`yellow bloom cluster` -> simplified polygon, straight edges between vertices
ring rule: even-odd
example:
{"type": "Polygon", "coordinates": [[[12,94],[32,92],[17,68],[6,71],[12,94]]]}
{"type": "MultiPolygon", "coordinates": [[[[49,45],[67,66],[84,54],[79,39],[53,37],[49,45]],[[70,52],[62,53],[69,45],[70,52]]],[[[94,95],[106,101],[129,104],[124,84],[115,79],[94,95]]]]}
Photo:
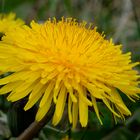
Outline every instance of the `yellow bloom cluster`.
{"type": "Polygon", "coordinates": [[[17,20],[16,17],[15,13],[10,13],[8,14],[0,14],[0,33],[4,33],[4,34],[8,31],[12,29],[20,26],[24,24],[24,21],[18,18],[17,20]]]}
{"type": "Polygon", "coordinates": [[[44,24],[39,24],[32,21],[30,27],[24,26],[17,28],[12,32],[7,32],[0,44],[0,69],[3,73],[12,72],[12,74],[4,78],[0,79],[0,85],[4,85],[0,90],[0,94],[11,92],[8,97],[8,100],[14,102],[29,95],[27,104],[26,104],[24,109],[27,110],[31,108],[35,103],[39,101],[39,108],[36,116],[36,120],[39,121],[43,118],[50,108],[53,102],[55,105],[55,110],[52,121],[53,125],[57,125],[60,121],[62,117],[66,103],[68,103],[68,112],[69,120],[75,128],[78,120],[84,128],[88,121],[88,107],[92,106],[101,124],[102,124],[97,104],[97,99],[100,99],[110,110],[116,117],[122,118],[126,115],[130,115],[131,113],[123,102],[118,90],[122,91],[126,96],[132,100],[139,98],[138,93],[140,93],[140,88],[138,88],[139,81],[138,80],[139,76],[137,71],[131,69],[139,63],[131,63],[131,53],[122,54],[121,45],[114,45],[111,39],[110,41],[103,38],[105,37],[96,31],[96,27],[92,29],[84,22],[79,23],[75,20],[70,18],[62,18],[62,20],[58,21],[54,18],[53,20],[49,19],[44,24]]]}

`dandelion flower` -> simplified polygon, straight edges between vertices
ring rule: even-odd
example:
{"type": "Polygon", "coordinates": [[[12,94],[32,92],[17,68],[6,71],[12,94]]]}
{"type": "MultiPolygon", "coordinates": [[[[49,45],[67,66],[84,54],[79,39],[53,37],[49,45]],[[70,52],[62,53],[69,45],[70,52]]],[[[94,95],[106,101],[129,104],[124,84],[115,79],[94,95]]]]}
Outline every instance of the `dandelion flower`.
{"type": "Polygon", "coordinates": [[[96,28],[87,27],[86,21],[79,23],[73,19],[69,18],[62,18],[62,20],[56,22],[56,18],[47,20],[44,24],[35,23],[33,20],[31,23],[31,27],[25,26],[21,28],[16,28],[14,32],[8,32],[0,43],[0,69],[3,73],[12,72],[12,74],[4,78],[0,79],[0,85],[4,85],[0,90],[0,94],[4,94],[10,92],[8,100],[13,102],[22,99],[28,95],[28,101],[24,108],[26,110],[30,109],[33,105],[39,101],[39,108],[36,116],[36,120],[39,121],[43,118],[50,108],[53,102],[55,105],[55,109],[52,121],[53,125],[57,125],[61,120],[64,110],[66,104],[68,104],[68,114],[69,120],[75,128],[78,120],[83,127],[87,126],[88,120],[88,107],[92,106],[101,124],[103,123],[99,115],[99,110],[97,104],[97,100],[100,99],[116,117],[123,118],[126,116],[131,115],[131,113],[124,103],[118,91],[119,90],[123,92],[126,96],[132,100],[139,98],[138,94],[140,90],[138,86],[139,82],[138,80],[139,76],[137,71],[131,69],[139,63],[131,63],[131,53],[122,54],[121,45],[114,45],[112,40],[106,40],[103,35],[97,32],[96,28]]]}
{"type": "Polygon", "coordinates": [[[11,13],[7,14],[0,14],[0,33],[6,34],[4,33],[12,29],[22,25],[24,24],[24,20],[23,22],[22,20],[18,18],[17,20],[16,18],[16,14],[15,13],[11,13]]]}

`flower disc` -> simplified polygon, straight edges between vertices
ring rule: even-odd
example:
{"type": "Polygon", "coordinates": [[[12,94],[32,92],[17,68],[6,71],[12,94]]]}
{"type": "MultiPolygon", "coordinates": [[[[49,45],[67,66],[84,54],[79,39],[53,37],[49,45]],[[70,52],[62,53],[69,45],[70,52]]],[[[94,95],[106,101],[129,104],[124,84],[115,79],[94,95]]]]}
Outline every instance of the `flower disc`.
{"type": "Polygon", "coordinates": [[[78,119],[83,127],[87,126],[88,118],[88,107],[92,105],[99,120],[102,125],[97,104],[97,99],[100,99],[116,117],[124,118],[125,115],[129,115],[131,114],[122,100],[118,90],[122,91],[127,96],[132,100],[133,100],[139,97],[140,90],[138,87],[138,71],[131,69],[139,63],[131,63],[131,54],[129,53],[123,54],[121,50],[121,45],[114,45],[111,40],[109,41],[103,38],[105,37],[96,31],[96,27],[92,29],[86,27],[87,25],[85,22],[79,23],[73,19],[69,18],[58,21],[54,18],[53,20],[50,19],[42,24],[35,23],[33,20],[31,23],[31,27],[25,26],[18,28],[16,28],[14,32],[7,32],[6,35],[0,43],[0,69],[3,73],[12,72],[12,74],[4,78],[0,79],[0,85],[4,85],[0,90],[0,94],[11,92],[7,99],[13,102],[23,98],[29,95],[28,101],[24,109],[27,110],[31,108],[35,103],[39,101],[39,108],[36,116],[36,120],[39,121],[43,118],[50,108],[53,102],[55,103],[55,110],[52,123],[56,125],[59,123],[62,117],[66,103],[68,103],[68,113],[70,124],[71,122],[75,128],[78,119]]]}

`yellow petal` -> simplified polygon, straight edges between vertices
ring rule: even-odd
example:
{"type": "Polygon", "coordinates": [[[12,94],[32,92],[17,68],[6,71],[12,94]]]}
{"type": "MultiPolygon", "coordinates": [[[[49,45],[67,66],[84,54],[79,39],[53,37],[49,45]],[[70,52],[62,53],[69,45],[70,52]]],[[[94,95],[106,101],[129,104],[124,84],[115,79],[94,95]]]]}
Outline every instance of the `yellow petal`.
{"type": "Polygon", "coordinates": [[[48,99],[50,94],[51,94],[52,91],[54,87],[54,82],[53,82],[49,83],[49,84],[46,89],[45,94],[43,96],[39,105],[40,107],[44,106],[44,105],[48,99]]]}
{"type": "Polygon", "coordinates": [[[77,123],[78,119],[78,101],[76,102],[74,102],[72,108],[72,120],[73,124],[72,128],[76,128],[77,123]]]}
{"type": "Polygon", "coordinates": [[[118,117],[122,117],[112,109],[110,105],[108,100],[105,98],[102,99],[105,104],[109,109],[112,113],[118,117]]]}
{"type": "Polygon", "coordinates": [[[118,92],[115,88],[112,88],[112,94],[111,98],[113,98],[113,102],[116,103],[114,104],[120,108],[120,112],[121,112],[126,115],[131,115],[131,113],[126,106],[122,100],[122,99],[118,92]]]}
{"type": "Polygon", "coordinates": [[[59,94],[62,84],[61,84],[57,87],[59,88],[54,88],[53,99],[54,103],[58,102],[57,101],[57,95],[59,94]]]}
{"type": "Polygon", "coordinates": [[[70,96],[69,94],[68,101],[68,115],[70,123],[72,123],[72,111],[71,113],[72,109],[71,111],[72,105],[72,101],[70,96]]]}
{"type": "Polygon", "coordinates": [[[79,95],[80,99],[84,101],[82,102],[85,102],[87,105],[92,106],[92,102],[91,101],[87,99],[88,98],[84,96],[86,91],[87,90],[84,90],[82,86],[78,85],[77,84],[77,88],[79,95]]]}
{"type": "Polygon", "coordinates": [[[36,120],[39,121],[44,117],[49,110],[51,106],[52,101],[52,97],[53,97],[51,93],[48,98],[48,101],[47,99],[44,105],[45,106],[39,107],[36,117],[36,120]]]}
{"type": "Polygon", "coordinates": [[[67,94],[65,86],[63,85],[61,89],[60,90],[60,91],[56,105],[55,111],[53,119],[53,124],[56,125],[58,124],[61,119],[64,109],[67,96],[67,94]]]}
{"type": "Polygon", "coordinates": [[[25,76],[31,73],[30,71],[22,71],[20,72],[14,73],[8,76],[1,79],[0,80],[0,85],[2,85],[6,84],[10,82],[14,82],[18,80],[18,81],[24,79],[22,78],[27,77],[25,76]]]}
{"type": "Polygon", "coordinates": [[[102,125],[103,125],[102,121],[100,117],[97,105],[96,100],[92,95],[91,97],[92,101],[95,112],[101,124],[102,125]]]}
{"type": "Polygon", "coordinates": [[[45,86],[39,82],[37,83],[36,81],[33,85],[34,87],[32,93],[30,93],[29,99],[34,98],[32,97],[36,96],[37,93],[44,87],[45,89],[45,86]]]}
{"type": "MultiPolygon", "coordinates": [[[[82,126],[82,127],[86,127],[87,126],[88,118],[88,106],[79,96],[79,116],[80,122],[82,126]]],[[[85,96],[85,95],[84,94],[84,96],[85,96]]]]}
{"type": "Polygon", "coordinates": [[[0,94],[5,94],[11,91],[17,87],[23,82],[19,81],[16,81],[18,82],[13,82],[9,83],[1,88],[0,90],[0,94]]]}
{"type": "MultiPolygon", "coordinates": [[[[30,98],[24,108],[25,111],[31,108],[42,96],[45,90],[45,88],[43,88],[37,92],[34,96],[31,97],[33,98],[30,98]]],[[[31,93],[32,95],[32,92],[31,93]]]]}
{"type": "Polygon", "coordinates": [[[73,102],[77,102],[77,98],[76,97],[73,93],[73,89],[71,85],[68,81],[67,78],[65,78],[64,83],[70,95],[73,102]]]}
{"type": "Polygon", "coordinates": [[[7,97],[8,101],[12,101],[13,102],[21,99],[27,96],[32,90],[34,86],[31,86],[26,89],[20,92],[17,92],[13,91],[13,93],[12,93],[7,97]]]}

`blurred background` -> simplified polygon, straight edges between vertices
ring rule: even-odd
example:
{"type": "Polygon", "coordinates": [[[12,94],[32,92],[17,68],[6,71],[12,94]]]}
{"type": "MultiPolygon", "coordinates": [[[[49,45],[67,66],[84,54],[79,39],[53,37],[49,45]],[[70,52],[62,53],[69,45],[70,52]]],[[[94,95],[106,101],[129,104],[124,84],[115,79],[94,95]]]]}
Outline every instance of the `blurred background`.
{"type": "MultiPolygon", "coordinates": [[[[92,23],[98,27],[98,31],[101,33],[104,31],[106,38],[113,38],[114,44],[123,44],[123,51],[125,52],[132,51],[132,58],[133,62],[140,61],[140,0],[0,0],[0,12],[8,13],[11,12],[15,12],[19,18],[21,18],[25,20],[28,25],[32,19],[33,20],[41,22],[48,19],[50,17],[55,17],[59,20],[62,16],[67,17],[71,17],[75,18],[79,21],[85,20],[90,23],[92,23]]],[[[127,118],[125,122],[121,121],[116,125],[114,122],[112,115],[108,109],[104,107],[102,103],[98,103],[99,107],[101,108],[102,118],[104,125],[102,126],[100,125],[94,112],[89,111],[89,122],[87,128],[82,128],[79,124],[76,130],[71,130],[69,125],[64,125],[67,120],[63,120],[58,128],[54,128],[47,124],[37,136],[36,140],[60,140],[58,139],[67,140],[69,139],[74,140],[136,140],[140,140],[140,100],[135,103],[129,100],[125,97],[122,97],[128,107],[132,111],[132,116],[127,118]]],[[[0,140],[7,140],[12,139],[13,136],[8,126],[7,118],[7,114],[10,104],[11,103],[7,102],[4,96],[0,96],[0,140]]],[[[137,67],[138,71],[140,67],[137,67]]]]}

